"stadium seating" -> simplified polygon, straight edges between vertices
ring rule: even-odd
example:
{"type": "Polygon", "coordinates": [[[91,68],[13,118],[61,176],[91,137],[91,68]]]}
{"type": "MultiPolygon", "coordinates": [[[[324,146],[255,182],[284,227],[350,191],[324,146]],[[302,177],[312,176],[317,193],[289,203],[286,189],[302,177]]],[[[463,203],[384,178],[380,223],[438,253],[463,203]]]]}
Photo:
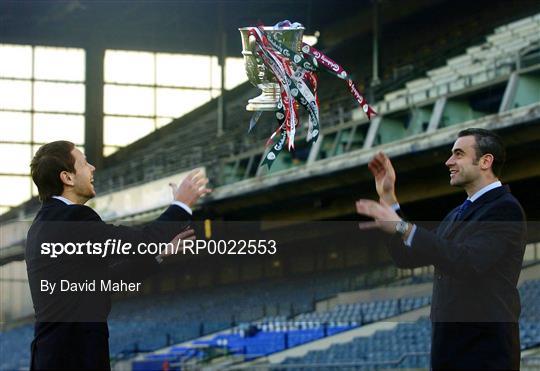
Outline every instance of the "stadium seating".
{"type": "Polygon", "coordinates": [[[277,285],[271,281],[248,285],[235,285],[219,288],[197,290],[183,294],[173,294],[161,295],[152,299],[144,298],[132,299],[115,303],[109,320],[111,335],[111,354],[116,354],[122,351],[136,348],[147,351],[228,328],[232,325],[261,318],[270,313],[290,315],[312,310],[313,302],[331,296],[344,289],[347,273],[328,274],[324,277],[313,277],[287,281],[287,285],[277,285]],[[317,290],[306,290],[305,287],[313,287],[317,290]]]}
{"type": "MultiPolygon", "coordinates": [[[[257,326],[255,336],[248,336],[246,324],[236,327],[233,331],[215,336],[209,340],[194,342],[199,345],[227,348],[230,353],[243,355],[247,360],[276,352],[348,330],[363,324],[382,320],[394,315],[428,305],[430,297],[405,298],[354,304],[338,305],[329,311],[303,313],[289,320],[291,314],[261,318],[260,303],[291,302],[297,298],[299,311],[310,310],[312,298],[310,294],[299,300],[307,281],[299,282],[295,291],[291,292],[290,287],[273,291],[270,284],[265,288],[266,292],[263,296],[256,295],[265,286],[261,285],[254,286],[252,291],[239,291],[237,286],[178,296],[162,296],[158,299],[139,298],[116,303],[114,311],[109,322],[111,335],[110,342],[111,355],[119,354],[123,351],[148,351],[185,340],[199,337],[201,333],[200,323],[204,323],[203,333],[229,328],[232,314],[246,313],[236,319],[240,322],[260,317],[250,324],[257,326]],[[258,307],[259,309],[250,311],[249,307],[258,307]],[[252,295],[254,300],[245,300],[252,295]]],[[[427,367],[429,348],[429,323],[423,319],[415,323],[400,324],[395,330],[378,332],[372,337],[355,339],[352,343],[333,346],[325,351],[310,352],[300,359],[287,359],[285,364],[292,364],[366,362],[366,367],[375,363],[399,362],[400,367],[427,367]]],[[[540,322],[536,308],[540,307],[540,280],[525,282],[520,288],[523,311],[520,322],[522,349],[540,345],[540,322]]],[[[1,369],[12,369],[28,365],[29,347],[33,332],[32,326],[26,325],[0,333],[0,348],[7,357],[2,357],[1,369]]],[[[149,370],[165,361],[173,363],[182,361],[202,359],[202,354],[196,347],[172,347],[166,355],[150,355],[133,367],[138,370],[149,370]]],[[[317,300],[330,295],[339,287],[330,285],[326,292],[318,295],[317,300]]],[[[335,276],[328,275],[327,282],[335,280],[335,276]]],[[[323,288],[325,279],[319,281],[323,288]]]]}
{"type": "MultiPolygon", "coordinates": [[[[350,289],[351,279],[358,276],[358,272],[354,270],[330,272],[322,276],[307,276],[287,281],[285,285],[278,281],[268,281],[255,283],[194,290],[189,292],[167,294],[150,297],[141,297],[115,302],[109,319],[110,339],[110,351],[112,356],[142,351],[150,351],[231,327],[238,323],[247,322],[262,318],[267,315],[285,315],[289,317],[304,312],[312,310],[314,302],[334,295],[338,292],[350,289]]],[[[11,365],[15,360],[11,355],[17,356],[28,365],[29,351],[28,345],[32,338],[33,329],[29,326],[22,326],[6,332],[0,332],[0,350],[16,348],[17,352],[7,352],[8,356],[5,360],[11,365]]]]}
{"type": "Polygon", "coordinates": [[[172,370],[177,368],[173,367],[169,367],[169,365],[177,364],[200,358],[201,354],[198,350],[192,348],[178,347],[173,347],[168,354],[154,354],[146,355],[144,360],[133,362],[132,371],[149,371],[160,370],[168,368],[172,370]]]}
{"type": "MultiPolygon", "coordinates": [[[[334,345],[325,350],[317,351],[312,351],[302,357],[286,359],[282,364],[291,365],[297,365],[300,367],[287,367],[286,370],[308,370],[310,364],[328,365],[328,369],[346,369],[346,365],[354,365],[354,369],[363,370],[385,368],[429,368],[430,338],[430,321],[426,318],[422,318],[413,323],[401,323],[391,330],[377,331],[373,336],[356,338],[345,344],[334,345]]],[[[540,345],[540,330],[538,309],[540,305],[540,280],[534,280],[523,283],[519,288],[523,310],[520,319],[521,348],[523,350],[540,345]]]]}
{"type": "Polygon", "coordinates": [[[34,329],[32,325],[22,325],[6,331],[0,332],[0,370],[13,370],[23,368],[28,368],[29,362],[30,345],[33,338],[34,329]]]}
{"type": "Polygon", "coordinates": [[[332,311],[320,313],[316,312],[301,314],[296,320],[301,321],[327,323],[337,322],[340,323],[353,323],[364,324],[378,321],[382,319],[394,316],[406,311],[412,310],[424,306],[429,305],[430,301],[430,297],[425,297],[403,298],[380,301],[374,301],[365,303],[343,304],[337,305],[332,311]]]}
{"type": "MultiPolygon", "coordinates": [[[[206,340],[195,340],[191,344],[198,347],[221,348],[226,350],[221,354],[231,354],[242,355],[244,360],[248,361],[258,357],[264,356],[355,328],[361,325],[391,317],[404,312],[428,305],[431,297],[415,297],[344,305],[339,305],[327,312],[316,312],[304,313],[290,320],[283,317],[264,318],[250,324],[246,323],[206,340]]],[[[145,359],[134,361],[134,370],[150,369],[155,361],[150,357],[143,357],[145,359]]],[[[164,357],[176,355],[173,347],[170,352],[159,355],[164,357]]]]}
{"type": "Polygon", "coordinates": [[[466,54],[449,59],[445,66],[428,71],[426,77],[410,81],[406,84],[406,88],[385,95],[384,101],[379,108],[383,113],[387,107],[394,109],[400,107],[405,107],[410,103],[416,103],[431,98],[436,98],[454,91],[480,84],[497,77],[509,74],[512,66],[516,61],[520,51],[540,42],[539,23],[532,16],[522,20],[497,28],[493,34],[487,36],[485,43],[467,48],[466,54]]]}
{"type": "Polygon", "coordinates": [[[538,309],[540,308],[540,280],[526,281],[520,288],[520,293],[522,308],[520,320],[520,327],[521,345],[522,349],[526,349],[540,345],[540,313],[538,309]]]}
{"type": "MultiPolygon", "coordinates": [[[[388,331],[382,331],[369,338],[358,338],[349,344],[332,346],[328,351],[311,352],[306,356],[299,359],[289,359],[284,362],[288,365],[305,365],[297,369],[309,369],[309,365],[314,363],[319,366],[327,364],[336,365],[335,369],[346,369],[345,365],[354,363],[358,369],[371,369],[375,367],[428,367],[429,361],[430,323],[424,318],[414,323],[399,324],[396,329],[388,331]]],[[[238,334],[219,336],[206,344],[229,345],[251,356],[246,359],[259,355],[267,355],[277,350],[281,347],[294,346],[318,339],[324,336],[323,329],[314,322],[300,321],[307,319],[320,319],[324,321],[329,318],[345,321],[349,319],[348,312],[355,313],[359,305],[337,307],[332,313],[342,313],[342,317],[327,316],[326,313],[316,317],[308,315],[301,315],[297,317],[295,322],[283,323],[266,323],[267,327],[263,328],[263,332],[274,332],[274,336],[262,335],[257,335],[248,341],[243,340],[238,334]],[[290,330],[293,326],[298,326],[302,324],[312,328],[290,330]]],[[[521,324],[522,348],[526,349],[539,343],[538,327],[531,322],[537,321],[537,312],[533,309],[538,306],[538,296],[540,292],[540,281],[531,281],[525,283],[520,289],[523,306],[531,309],[523,312],[521,324]]],[[[404,301],[405,305],[413,305],[403,310],[414,309],[414,305],[420,306],[428,303],[428,298],[410,298],[404,301]]],[[[383,308],[387,306],[376,303],[364,303],[364,308],[383,308]]],[[[342,327],[341,331],[351,328],[350,324],[342,327]]]]}
{"type": "Polygon", "coordinates": [[[282,364],[289,365],[296,365],[300,367],[285,368],[289,370],[308,370],[310,365],[326,365],[325,369],[346,369],[346,365],[354,365],[356,369],[372,369],[385,367],[394,368],[397,363],[400,367],[413,368],[429,368],[429,355],[431,334],[430,323],[428,319],[424,317],[416,322],[410,323],[401,323],[391,330],[378,331],[373,336],[356,338],[350,342],[332,346],[326,350],[309,352],[306,356],[299,358],[288,358],[282,364]],[[403,354],[411,354],[404,358],[403,354]]]}

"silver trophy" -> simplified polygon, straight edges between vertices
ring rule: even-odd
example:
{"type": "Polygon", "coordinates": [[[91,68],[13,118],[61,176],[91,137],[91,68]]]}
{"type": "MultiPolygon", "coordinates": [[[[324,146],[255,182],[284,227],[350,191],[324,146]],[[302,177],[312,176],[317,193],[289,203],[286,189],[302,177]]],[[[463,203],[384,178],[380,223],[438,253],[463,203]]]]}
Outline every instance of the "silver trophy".
{"type": "MultiPolygon", "coordinates": [[[[252,111],[272,111],[276,110],[280,95],[280,88],[274,75],[264,64],[261,58],[255,52],[256,41],[254,36],[250,36],[248,32],[254,27],[245,27],[239,29],[242,39],[242,48],[248,80],[255,86],[262,90],[262,94],[249,100],[245,110],[252,111]]],[[[299,52],[301,51],[302,42],[304,27],[295,28],[287,27],[280,28],[268,27],[264,27],[264,32],[274,34],[277,39],[290,49],[299,52]]]]}

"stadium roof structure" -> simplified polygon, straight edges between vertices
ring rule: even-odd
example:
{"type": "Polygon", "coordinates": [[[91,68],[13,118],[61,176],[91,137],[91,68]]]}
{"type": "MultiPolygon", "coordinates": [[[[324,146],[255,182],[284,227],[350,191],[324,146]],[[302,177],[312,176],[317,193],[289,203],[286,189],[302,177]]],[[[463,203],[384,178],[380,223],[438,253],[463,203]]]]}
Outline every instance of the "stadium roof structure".
{"type": "MultiPolygon", "coordinates": [[[[4,0],[0,3],[0,41],[6,42],[78,47],[99,46],[109,48],[202,54],[218,54],[220,29],[227,34],[227,55],[239,56],[238,28],[259,23],[273,24],[284,19],[300,22],[306,26],[308,33],[324,29],[323,43],[328,47],[361,34],[371,32],[372,0],[344,0],[336,3],[320,0],[308,0],[288,1],[284,0],[248,1],[231,0],[177,1],[92,1],[84,0],[62,1],[26,1],[4,0]]],[[[412,0],[408,1],[382,1],[380,6],[385,15],[383,22],[391,22],[450,1],[446,0],[412,0]]]]}

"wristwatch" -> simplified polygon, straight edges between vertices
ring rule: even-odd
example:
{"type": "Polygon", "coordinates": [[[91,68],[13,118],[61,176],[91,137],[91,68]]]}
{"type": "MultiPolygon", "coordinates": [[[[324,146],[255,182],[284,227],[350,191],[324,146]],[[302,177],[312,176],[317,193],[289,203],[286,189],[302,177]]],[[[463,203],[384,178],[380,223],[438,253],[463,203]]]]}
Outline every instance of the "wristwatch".
{"type": "Polygon", "coordinates": [[[405,235],[409,228],[409,223],[403,220],[399,220],[401,221],[397,222],[395,228],[396,234],[398,234],[401,236],[405,235]]]}

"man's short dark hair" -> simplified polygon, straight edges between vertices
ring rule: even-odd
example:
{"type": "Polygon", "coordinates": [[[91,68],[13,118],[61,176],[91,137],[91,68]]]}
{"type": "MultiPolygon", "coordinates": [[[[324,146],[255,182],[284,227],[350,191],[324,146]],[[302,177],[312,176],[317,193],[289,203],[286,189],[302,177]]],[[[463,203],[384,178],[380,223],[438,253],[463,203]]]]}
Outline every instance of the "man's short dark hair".
{"type": "Polygon", "coordinates": [[[480,157],[486,154],[490,154],[494,157],[492,168],[494,175],[498,177],[500,176],[506,157],[506,152],[501,138],[495,133],[489,130],[477,128],[469,128],[459,132],[457,137],[471,136],[475,136],[475,141],[476,161],[478,161],[480,157]]]}
{"type": "Polygon", "coordinates": [[[75,146],[72,142],[66,141],[55,141],[41,146],[32,160],[30,165],[32,178],[38,189],[40,201],[44,201],[55,195],[61,195],[63,192],[63,183],[60,178],[60,172],[65,171],[76,173],[74,168],[75,160],[71,153],[75,146]]]}

